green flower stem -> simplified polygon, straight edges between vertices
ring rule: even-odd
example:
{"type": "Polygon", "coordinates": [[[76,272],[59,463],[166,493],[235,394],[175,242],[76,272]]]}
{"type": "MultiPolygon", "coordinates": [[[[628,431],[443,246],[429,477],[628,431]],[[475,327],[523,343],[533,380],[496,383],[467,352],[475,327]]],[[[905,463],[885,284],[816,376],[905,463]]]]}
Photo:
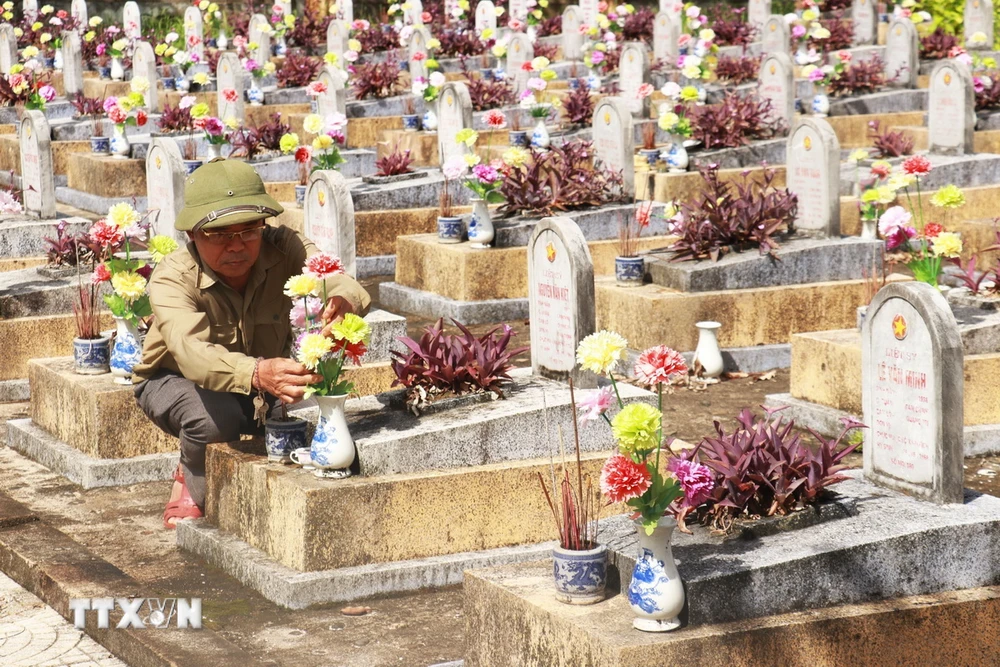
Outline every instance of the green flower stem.
{"type": "Polygon", "coordinates": [[[656,454],[656,462],[655,466],[657,471],[659,470],[659,464],[660,452],[662,448],[663,436],[663,423],[662,400],[662,383],[657,382],[658,409],[660,414],[660,425],[658,431],[656,454]]]}
{"type": "Polygon", "coordinates": [[[613,373],[609,370],[609,377],[612,383],[618,402],[620,410],[624,408],[624,405],[619,393],[617,383],[614,378],[613,373]]]}

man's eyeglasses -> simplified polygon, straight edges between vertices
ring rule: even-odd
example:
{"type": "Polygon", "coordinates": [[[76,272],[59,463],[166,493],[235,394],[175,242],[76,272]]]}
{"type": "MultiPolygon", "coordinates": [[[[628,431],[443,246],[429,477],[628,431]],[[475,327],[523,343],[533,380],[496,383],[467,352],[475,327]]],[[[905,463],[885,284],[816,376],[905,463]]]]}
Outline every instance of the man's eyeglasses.
{"type": "Polygon", "coordinates": [[[236,232],[222,231],[201,231],[207,241],[213,245],[224,246],[231,243],[238,237],[243,244],[261,240],[266,224],[236,232]]]}

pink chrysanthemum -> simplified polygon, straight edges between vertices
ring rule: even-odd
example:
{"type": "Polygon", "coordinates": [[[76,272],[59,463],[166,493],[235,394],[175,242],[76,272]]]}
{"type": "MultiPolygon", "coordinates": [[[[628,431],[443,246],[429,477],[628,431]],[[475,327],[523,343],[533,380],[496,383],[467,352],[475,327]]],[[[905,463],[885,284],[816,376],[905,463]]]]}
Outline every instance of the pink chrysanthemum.
{"type": "Polygon", "coordinates": [[[654,386],[658,384],[669,384],[675,376],[687,374],[688,370],[685,360],[678,352],[666,346],[660,345],[648,349],[640,355],[634,367],[634,373],[641,384],[648,386],[654,386]]]}
{"type": "Polygon", "coordinates": [[[684,493],[684,507],[696,507],[708,500],[715,486],[714,475],[709,467],[691,461],[678,458],[672,458],[668,467],[680,484],[684,493]]]}
{"type": "Polygon", "coordinates": [[[597,420],[610,408],[614,399],[613,389],[609,385],[600,389],[589,392],[577,403],[577,408],[581,412],[580,421],[585,422],[597,420]]]}
{"type": "Polygon", "coordinates": [[[120,246],[124,239],[124,232],[116,226],[111,224],[106,219],[102,219],[93,224],[89,231],[92,241],[104,248],[120,246]]]}
{"type": "Polygon", "coordinates": [[[639,497],[651,487],[651,475],[645,464],[639,464],[620,454],[614,454],[605,463],[602,469],[600,479],[600,487],[603,494],[613,503],[625,502],[631,499],[639,497]]]}

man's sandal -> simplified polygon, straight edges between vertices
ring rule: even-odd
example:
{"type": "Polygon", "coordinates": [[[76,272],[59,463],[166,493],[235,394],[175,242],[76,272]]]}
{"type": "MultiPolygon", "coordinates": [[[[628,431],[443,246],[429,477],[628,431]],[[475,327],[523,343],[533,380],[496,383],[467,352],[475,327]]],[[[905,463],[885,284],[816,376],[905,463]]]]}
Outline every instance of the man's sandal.
{"type": "Polygon", "coordinates": [[[175,529],[177,525],[169,523],[170,519],[200,518],[204,515],[194,502],[187,489],[181,468],[179,464],[173,474],[173,479],[182,484],[182,491],[180,496],[177,500],[169,501],[166,506],[163,516],[163,521],[165,529],[175,529]]]}

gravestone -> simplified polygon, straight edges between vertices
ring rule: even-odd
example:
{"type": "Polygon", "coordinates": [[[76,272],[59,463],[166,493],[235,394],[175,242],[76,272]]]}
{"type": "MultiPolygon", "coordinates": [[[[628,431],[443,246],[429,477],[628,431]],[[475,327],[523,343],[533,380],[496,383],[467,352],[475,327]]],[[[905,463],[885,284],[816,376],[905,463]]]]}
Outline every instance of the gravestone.
{"type": "Polygon", "coordinates": [[[865,424],[863,453],[865,477],[878,484],[938,503],[961,503],[963,499],[963,390],[964,386],[962,341],[955,318],[945,298],[937,288],[921,282],[890,283],[877,293],[868,308],[862,331],[862,398],[865,424]]]}
{"type": "Polygon", "coordinates": [[[649,97],[639,98],[640,87],[649,80],[649,64],[645,44],[641,42],[627,42],[622,46],[619,67],[619,77],[620,95],[625,102],[633,116],[639,118],[647,118],[649,114],[649,97]]]}
{"type": "Polygon", "coordinates": [[[412,80],[422,79],[426,80],[428,77],[428,71],[426,65],[427,52],[426,45],[431,38],[429,31],[421,25],[414,28],[408,47],[409,53],[409,70],[412,80]],[[422,53],[422,57],[417,55],[422,53]]]}
{"type": "Polygon", "coordinates": [[[572,378],[577,385],[587,377],[576,364],[576,349],[581,340],[595,331],[595,295],[593,263],[587,240],[577,224],[569,217],[550,217],[541,219],[533,230],[528,246],[529,314],[532,330],[531,360],[533,374],[562,381],[572,378]]]}
{"type": "Polygon", "coordinates": [[[476,32],[481,34],[484,30],[488,29],[492,30],[495,37],[497,25],[497,20],[495,6],[490,0],[482,0],[476,5],[475,18],[475,28],[476,32]]]}
{"type": "Polygon", "coordinates": [[[327,53],[334,53],[337,57],[337,65],[341,67],[345,67],[344,54],[346,50],[347,34],[347,27],[343,22],[336,20],[332,20],[329,25],[326,32],[327,48],[327,53]]]}
{"type": "Polygon", "coordinates": [[[197,56],[197,62],[201,63],[205,61],[204,44],[204,27],[202,13],[197,7],[192,6],[185,9],[184,20],[184,33],[185,47],[190,55],[197,56]]]}
{"type": "Polygon", "coordinates": [[[749,0],[747,11],[747,20],[750,25],[760,30],[771,15],[772,11],[772,4],[771,0],[749,0]]]}
{"type": "Polygon", "coordinates": [[[138,4],[131,0],[123,5],[122,31],[127,39],[140,39],[142,34],[141,25],[141,14],[138,4]]]}
{"type": "Polygon", "coordinates": [[[141,40],[135,44],[133,56],[132,77],[144,77],[149,84],[149,88],[145,94],[147,109],[151,112],[158,113],[160,108],[157,85],[159,78],[153,47],[147,42],[141,40]]]}
{"type": "Polygon", "coordinates": [[[279,0],[275,4],[281,8],[282,15],[288,15],[292,13],[292,4],[291,0],[279,0]]]}
{"type": "Polygon", "coordinates": [[[177,215],[184,205],[185,170],[180,149],[172,138],[158,137],[152,139],[146,158],[147,211],[158,211],[152,225],[154,234],[160,234],[186,241],[186,235],[174,229],[174,225],[177,215]]]}
{"type": "MultiPolygon", "coordinates": [[[[327,91],[317,96],[317,112],[325,118],[337,113],[346,114],[346,96],[345,79],[341,70],[330,67],[323,67],[317,79],[326,85],[327,91]]],[[[345,126],[345,138],[347,129],[345,126]]]]}
{"type": "Polygon", "coordinates": [[[564,10],[562,14],[562,58],[567,61],[582,60],[582,53],[583,37],[580,32],[580,28],[582,24],[582,12],[578,6],[574,5],[568,5],[564,10]]]}
{"type": "Polygon", "coordinates": [[[932,72],[930,78],[928,104],[928,135],[929,149],[930,153],[957,155],[974,153],[973,137],[975,121],[975,95],[971,77],[968,67],[952,60],[940,61],[932,72]]]}
{"type": "Polygon", "coordinates": [[[84,31],[87,29],[89,18],[88,8],[85,0],[72,0],[71,4],[70,13],[71,16],[78,21],[80,27],[79,30],[84,31]]]}
{"type": "Polygon", "coordinates": [[[763,56],[760,65],[759,74],[758,97],[771,101],[771,110],[770,119],[782,119],[786,127],[791,127],[794,118],[795,108],[794,64],[790,58],[785,52],[771,52],[763,56]]]}
{"type": "Polygon", "coordinates": [[[222,54],[219,59],[216,72],[217,80],[217,105],[219,117],[224,123],[229,119],[244,120],[244,69],[236,53],[228,51],[222,54]]]}
{"type": "Polygon", "coordinates": [[[679,18],[676,14],[670,11],[659,11],[654,19],[653,51],[655,62],[668,63],[672,66],[676,65],[679,54],[679,47],[678,42],[680,35],[681,26],[679,18]]]}
{"type": "Polygon", "coordinates": [[[836,135],[828,122],[821,118],[808,118],[802,117],[789,134],[786,146],[786,188],[798,197],[798,205],[795,225],[799,230],[817,232],[831,237],[840,235],[840,203],[839,194],[840,172],[840,147],[836,135]]]}
{"type": "Polygon", "coordinates": [[[595,159],[599,161],[604,169],[622,173],[626,195],[633,195],[635,190],[634,150],[634,136],[632,115],[624,101],[616,97],[605,97],[598,102],[595,108],[592,121],[592,133],[595,155],[595,159]]]}
{"type": "Polygon", "coordinates": [[[332,253],[342,260],[345,270],[351,277],[356,277],[356,257],[354,207],[347,181],[340,172],[333,170],[317,170],[310,175],[305,203],[303,233],[323,251],[332,253]]]}
{"type": "Polygon", "coordinates": [[[423,8],[421,0],[409,0],[404,6],[409,5],[409,9],[405,14],[408,23],[414,26],[423,26],[423,17],[422,19],[423,8]]]}
{"type": "Polygon", "coordinates": [[[7,22],[0,25],[0,74],[8,74],[13,64],[18,63],[17,39],[15,35],[13,26],[7,22]]]}
{"type": "Polygon", "coordinates": [[[354,19],[353,4],[353,0],[341,0],[338,6],[340,18],[348,24],[353,23],[354,19]]]}
{"type": "Polygon", "coordinates": [[[261,14],[255,14],[250,18],[248,38],[249,42],[257,44],[257,50],[250,52],[250,57],[254,59],[258,64],[262,65],[270,60],[271,54],[271,48],[270,25],[267,18],[261,14]]]}
{"type": "Polygon", "coordinates": [[[916,88],[918,79],[919,67],[919,41],[916,29],[911,20],[907,18],[898,17],[893,19],[889,26],[886,39],[886,57],[885,74],[888,85],[897,87],[916,88]]]}
{"type": "Polygon", "coordinates": [[[510,18],[522,21],[526,21],[528,12],[527,1],[525,0],[509,0],[509,8],[508,10],[510,18]]]}
{"type": "Polygon", "coordinates": [[[55,202],[53,164],[49,124],[43,112],[35,110],[27,110],[24,115],[19,127],[19,145],[24,208],[26,213],[44,219],[54,219],[57,213],[55,202]]]}
{"type": "Polygon", "coordinates": [[[854,39],[853,44],[857,46],[864,45],[870,45],[875,43],[877,36],[878,17],[874,0],[853,0],[852,7],[852,15],[854,34],[854,39]]]}
{"type": "Polygon", "coordinates": [[[534,47],[531,39],[526,33],[513,33],[507,48],[505,71],[507,76],[512,82],[516,94],[520,95],[526,88],[528,80],[533,73],[522,70],[522,65],[534,59],[534,47]]]}
{"type": "Polygon", "coordinates": [[[583,24],[588,27],[593,27],[597,25],[598,9],[598,0],[579,0],[578,5],[580,7],[582,14],[583,24]]]}
{"type": "Polygon", "coordinates": [[[39,12],[38,4],[38,0],[22,0],[22,14],[24,17],[33,21],[37,20],[39,12]]]}
{"type": "Polygon", "coordinates": [[[994,13],[992,0],[966,0],[964,8],[964,20],[963,31],[966,50],[984,50],[993,48],[994,38],[994,13]],[[980,37],[981,41],[974,40],[976,36],[980,37]]]}
{"type": "Polygon", "coordinates": [[[772,15],[765,22],[762,30],[761,43],[762,41],[761,49],[764,54],[777,52],[790,54],[790,31],[787,23],[784,17],[779,15],[772,15]]]}
{"type": "Polygon", "coordinates": [[[81,36],[79,32],[72,30],[62,32],[63,78],[63,84],[66,95],[71,96],[84,90],[81,36]]]}
{"type": "Polygon", "coordinates": [[[441,87],[438,102],[438,142],[440,163],[442,167],[451,157],[463,155],[469,151],[464,144],[459,144],[455,139],[456,134],[463,129],[473,127],[473,111],[471,98],[466,84],[461,82],[448,82],[441,87]]]}

